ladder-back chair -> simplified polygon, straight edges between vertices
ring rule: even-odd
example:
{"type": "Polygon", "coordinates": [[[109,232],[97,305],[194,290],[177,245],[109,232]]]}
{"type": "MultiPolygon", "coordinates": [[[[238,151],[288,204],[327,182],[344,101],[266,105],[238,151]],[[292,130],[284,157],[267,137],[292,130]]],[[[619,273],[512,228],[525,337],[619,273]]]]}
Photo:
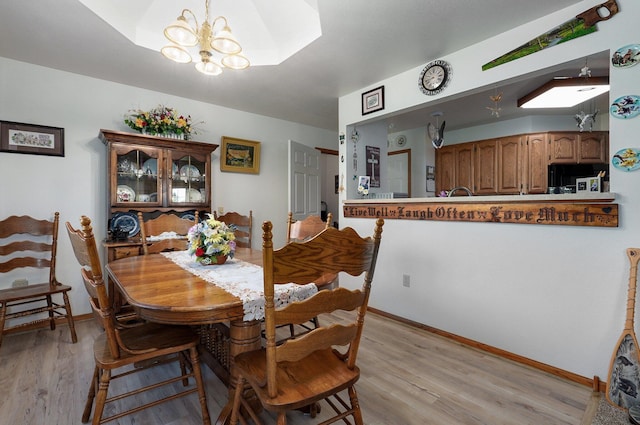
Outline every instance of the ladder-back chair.
{"type": "Polygon", "coordinates": [[[187,235],[190,228],[198,222],[198,212],[194,212],[194,220],[183,218],[173,214],[163,214],[157,217],[145,221],[141,212],[138,212],[138,218],[140,229],[143,252],[146,255],[165,251],[182,250],[187,250],[187,235]],[[160,236],[167,233],[172,231],[171,236],[164,238],[160,236]]]}
{"type": "Polygon", "coordinates": [[[249,385],[266,410],[277,412],[277,425],[286,425],[286,411],[312,406],[324,399],[337,415],[322,424],[328,424],[352,417],[357,425],[364,425],[355,387],[361,373],[356,362],[384,221],[378,218],[372,237],[361,238],[351,227],[340,230],[328,228],[312,239],[304,243],[292,242],[274,252],[272,238],[272,223],[263,223],[263,252],[266,347],[237,355],[234,359],[234,370],[237,375],[237,384],[232,405],[231,424],[246,423],[245,411],[257,425],[262,422],[245,398],[245,385],[249,385]],[[286,283],[308,284],[328,271],[334,273],[344,272],[354,276],[362,276],[363,283],[360,289],[352,290],[342,287],[318,292],[308,299],[281,307],[275,307],[274,285],[286,283]],[[328,314],[339,310],[351,312],[350,319],[319,327],[300,337],[276,344],[276,326],[289,323],[303,323],[320,314],[328,314]],[[346,389],[348,397],[338,394],[346,389]]]}
{"type": "Polygon", "coordinates": [[[94,342],[95,367],[82,419],[83,424],[88,422],[93,408],[93,425],[101,424],[192,393],[198,394],[204,425],[210,425],[210,420],[201,373],[197,348],[199,337],[189,327],[156,324],[148,322],[129,327],[122,326],[116,319],[109,302],[103,278],[102,270],[90,219],[84,215],[81,219],[81,229],[76,230],[67,222],[66,227],[76,257],[81,266],[81,273],[95,317],[105,332],[99,335],[94,342]],[[130,377],[133,373],[174,362],[179,362],[181,374],[138,388],[131,388],[137,381],[131,380],[126,387],[127,391],[114,395],[109,394],[110,383],[113,379],[130,377]],[[121,411],[115,413],[110,409],[105,411],[105,404],[181,381],[185,387],[189,385],[189,378],[194,378],[195,385],[168,395],[166,390],[158,394],[159,399],[138,405],[122,404],[114,408],[121,411]],[[115,414],[108,417],[102,417],[106,412],[115,414]]]}
{"type": "Polygon", "coordinates": [[[219,216],[215,210],[214,212],[214,218],[219,221],[223,222],[228,225],[233,225],[236,229],[234,232],[236,239],[236,245],[239,247],[251,248],[252,238],[252,211],[250,211],[248,216],[240,214],[236,212],[228,212],[225,214],[219,216]]]}
{"type": "MultiPolygon", "coordinates": [[[[303,242],[315,236],[325,229],[331,226],[332,218],[332,214],[328,212],[326,222],[322,220],[320,216],[314,215],[308,216],[301,220],[294,220],[292,212],[289,211],[287,225],[287,237],[286,242],[289,243],[293,241],[299,242],[303,242]]],[[[336,274],[332,273],[327,273],[315,282],[319,289],[331,289],[337,286],[338,279],[336,274]]],[[[289,323],[290,337],[296,337],[294,325],[289,323]]],[[[318,318],[314,317],[311,321],[315,329],[319,326],[318,318]]],[[[305,332],[312,328],[307,324],[301,324],[305,332]]]]}
{"type": "Polygon", "coordinates": [[[0,221],[0,282],[8,288],[0,290],[0,345],[2,341],[2,336],[8,331],[29,327],[48,322],[51,330],[56,328],[56,318],[66,318],[73,343],[78,342],[68,293],[72,288],[57,281],[56,276],[56,260],[59,222],[59,213],[55,211],[53,220],[40,220],[27,216],[12,216],[0,221]],[[40,315],[48,312],[47,318],[36,318],[30,321],[5,328],[7,320],[33,315],[40,315]],[[46,282],[33,284],[28,281],[33,277],[46,282]],[[62,304],[54,301],[54,296],[62,296],[62,304]],[[31,268],[41,269],[39,273],[31,268]]]}

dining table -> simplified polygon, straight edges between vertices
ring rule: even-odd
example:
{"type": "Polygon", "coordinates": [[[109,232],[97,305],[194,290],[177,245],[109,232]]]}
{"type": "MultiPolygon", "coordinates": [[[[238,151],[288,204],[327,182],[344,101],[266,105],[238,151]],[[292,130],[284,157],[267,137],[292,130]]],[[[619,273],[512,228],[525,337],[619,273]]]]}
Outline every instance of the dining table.
{"type": "MultiPolygon", "coordinates": [[[[153,322],[175,325],[186,325],[194,327],[199,333],[201,358],[229,388],[229,400],[215,423],[220,425],[228,423],[235,386],[233,375],[233,359],[236,354],[261,348],[261,320],[263,316],[264,295],[262,291],[262,251],[238,247],[233,258],[221,265],[205,266],[195,262],[184,250],[123,258],[108,263],[105,268],[110,283],[133,308],[142,319],[153,322]]],[[[288,284],[279,298],[292,301],[310,296],[319,289],[313,284],[303,286],[288,284]]]]}

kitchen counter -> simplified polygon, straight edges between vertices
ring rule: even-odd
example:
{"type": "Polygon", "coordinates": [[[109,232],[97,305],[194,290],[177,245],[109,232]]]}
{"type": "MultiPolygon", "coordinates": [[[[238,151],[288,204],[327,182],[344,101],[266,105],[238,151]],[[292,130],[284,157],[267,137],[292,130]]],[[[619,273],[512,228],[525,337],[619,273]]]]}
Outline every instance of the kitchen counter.
{"type": "Polygon", "coordinates": [[[523,195],[472,196],[435,197],[415,198],[399,198],[385,199],[371,198],[349,199],[344,201],[344,205],[353,204],[396,204],[409,203],[413,204],[420,203],[497,203],[542,202],[547,203],[551,202],[572,203],[586,203],[613,202],[617,194],[610,192],[595,192],[597,193],[547,194],[523,195]]]}

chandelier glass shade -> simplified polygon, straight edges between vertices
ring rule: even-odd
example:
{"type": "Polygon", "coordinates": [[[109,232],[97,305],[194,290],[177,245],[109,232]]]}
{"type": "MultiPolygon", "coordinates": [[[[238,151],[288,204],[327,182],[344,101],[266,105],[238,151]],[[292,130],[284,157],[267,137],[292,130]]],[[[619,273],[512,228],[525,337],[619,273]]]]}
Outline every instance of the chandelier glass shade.
{"type": "Polygon", "coordinates": [[[179,63],[185,63],[196,62],[195,68],[203,74],[215,76],[221,74],[224,67],[237,70],[248,68],[250,64],[249,60],[242,54],[242,47],[233,35],[225,17],[219,16],[209,23],[209,0],[205,0],[205,20],[200,26],[195,15],[190,9],[184,9],[176,21],[165,28],[164,35],[171,43],[161,49],[161,53],[167,58],[179,63]],[[197,55],[189,53],[189,48],[197,47],[197,55]]]}

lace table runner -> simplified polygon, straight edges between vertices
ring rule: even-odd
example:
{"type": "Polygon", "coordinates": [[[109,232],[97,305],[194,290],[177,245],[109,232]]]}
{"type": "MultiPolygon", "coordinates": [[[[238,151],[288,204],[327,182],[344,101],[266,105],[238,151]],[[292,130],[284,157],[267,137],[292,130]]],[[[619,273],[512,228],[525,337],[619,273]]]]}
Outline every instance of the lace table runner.
{"type": "MultiPolygon", "coordinates": [[[[224,265],[204,266],[195,262],[194,258],[185,251],[173,251],[161,253],[166,257],[184,269],[221,288],[242,300],[244,309],[244,315],[243,320],[247,321],[264,319],[263,269],[259,266],[237,259],[228,259],[224,265]]],[[[275,286],[275,307],[283,306],[291,302],[303,300],[318,292],[316,284],[299,285],[290,283],[275,286]]]]}

